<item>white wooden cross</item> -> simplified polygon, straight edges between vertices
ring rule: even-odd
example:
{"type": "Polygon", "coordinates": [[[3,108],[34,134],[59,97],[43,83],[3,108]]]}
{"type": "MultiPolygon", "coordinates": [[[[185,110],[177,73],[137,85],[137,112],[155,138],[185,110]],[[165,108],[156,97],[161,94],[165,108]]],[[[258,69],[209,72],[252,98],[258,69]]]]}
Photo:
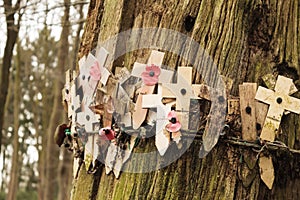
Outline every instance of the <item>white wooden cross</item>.
{"type": "Polygon", "coordinates": [[[82,112],[77,113],[77,121],[80,125],[84,125],[85,127],[86,132],[90,132],[94,131],[93,128],[94,124],[99,123],[99,119],[97,114],[96,114],[89,108],[90,102],[88,101],[82,103],[82,112]]]}
{"type": "Polygon", "coordinates": [[[133,147],[135,143],[135,141],[137,137],[136,135],[131,135],[130,142],[130,146],[127,142],[127,147],[125,150],[123,149],[119,146],[112,142],[109,146],[107,150],[107,152],[105,160],[105,164],[106,174],[109,174],[112,170],[115,175],[116,179],[117,177],[118,179],[123,166],[130,157],[132,152],[134,148],[133,147]]]}
{"type": "Polygon", "coordinates": [[[177,83],[164,83],[163,86],[162,97],[165,98],[176,98],[176,109],[177,111],[181,111],[182,118],[182,122],[181,122],[183,130],[184,129],[188,129],[189,119],[190,99],[195,99],[199,98],[194,94],[200,92],[195,90],[199,88],[200,87],[193,87],[196,86],[201,86],[199,85],[192,85],[192,67],[178,67],[177,78],[177,83]]]}
{"type": "Polygon", "coordinates": [[[95,56],[99,63],[100,70],[101,76],[100,82],[104,85],[106,85],[107,82],[110,75],[110,73],[108,69],[104,67],[107,60],[107,58],[109,54],[102,46],[98,51],[97,49],[95,56]]]}
{"type": "MultiPolygon", "coordinates": [[[[139,94],[137,98],[136,104],[135,107],[135,111],[132,116],[133,124],[133,128],[135,129],[139,128],[141,124],[142,124],[146,117],[148,109],[142,108],[142,98],[141,94],[139,94]]],[[[163,61],[164,53],[162,52],[157,51],[153,50],[148,60],[147,64],[149,65],[153,64],[159,67],[161,67],[163,61]]],[[[141,77],[142,72],[146,71],[146,64],[141,64],[136,62],[134,65],[131,75],[137,77],[141,77]]],[[[159,78],[158,83],[166,82],[170,82],[172,78],[173,74],[173,72],[168,70],[161,69],[161,72],[159,78]]],[[[146,94],[152,94],[156,85],[152,86],[143,85],[141,89],[140,88],[140,93],[146,94]]]]}
{"type": "Polygon", "coordinates": [[[260,86],[257,91],[255,99],[270,105],[264,125],[261,134],[261,139],[269,141],[274,141],[275,135],[278,130],[280,123],[284,111],[288,111],[293,112],[299,114],[300,112],[300,99],[289,96],[298,90],[294,84],[292,79],[282,76],[278,76],[278,78],[275,87],[275,92],[271,90],[264,88],[260,86]]]}
{"type": "Polygon", "coordinates": [[[96,158],[97,160],[99,150],[99,146],[98,146],[96,137],[93,135],[91,135],[87,137],[89,138],[85,144],[84,159],[86,170],[88,172],[91,163],[95,163],[96,158]]]}
{"type": "Polygon", "coordinates": [[[91,78],[90,71],[93,65],[98,65],[100,69],[101,77],[100,82],[105,85],[107,81],[110,74],[108,70],[104,67],[106,60],[108,56],[108,52],[103,48],[99,48],[101,49],[95,53],[97,57],[93,56],[90,52],[86,59],[85,57],[84,57],[79,60],[79,70],[80,72],[78,77],[78,81],[79,87],[82,86],[84,96],[93,96],[98,84],[98,81],[91,78]]]}
{"type": "Polygon", "coordinates": [[[164,133],[164,129],[165,127],[169,122],[167,118],[168,113],[172,110],[170,105],[164,105],[161,100],[162,100],[162,90],[160,84],[158,87],[158,94],[154,94],[142,95],[142,107],[145,108],[157,108],[156,123],[156,129],[155,144],[160,154],[160,155],[164,155],[170,143],[170,138],[165,135],[164,133]]]}
{"type": "Polygon", "coordinates": [[[83,95],[86,96],[91,96],[93,95],[98,83],[97,81],[91,80],[90,75],[90,70],[93,64],[94,66],[95,62],[97,62],[96,58],[91,54],[88,54],[90,55],[86,58],[87,57],[82,57],[79,61],[79,74],[77,78],[77,88],[82,87],[83,95]]]}

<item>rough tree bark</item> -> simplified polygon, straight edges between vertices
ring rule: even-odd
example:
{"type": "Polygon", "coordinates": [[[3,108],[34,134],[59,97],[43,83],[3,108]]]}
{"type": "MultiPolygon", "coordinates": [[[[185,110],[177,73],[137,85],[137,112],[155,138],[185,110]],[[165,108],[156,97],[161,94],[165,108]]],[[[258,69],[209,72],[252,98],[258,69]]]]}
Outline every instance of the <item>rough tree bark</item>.
{"type": "Polygon", "coordinates": [[[18,21],[15,20],[15,15],[19,9],[20,5],[20,0],[17,1],[15,5],[12,5],[12,0],[4,0],[4,5],[6,18],[7,34],[7,39],[4,52],[3,60],[0,73],[1,77],[0,82],[0,149],[1,151],[2,137],[2,130],[4,119],[4,115],[6,99],[8,91],[9,81],[9,70],[11,66],[11,63],[13,55],[13,50],[17,39],[20,26],[20,15],[18,21]]]}
{"type": "MultiPolygon", "coordinates": [[[[91,0],[84,34],[79,52],[79,57],[85,55],[97,45],[98,40],[102,41],[119,32],[136,27],[159,27],[173,29],[188,35],[200,43],[203,48],[207,51],[216,63],[221,74],[234,80],[232,95],[238,95],[238,85],[245,81],[261,83],[261,77],[267,73],[280,74],[293,78],[299,90],[300,16],[300,2],[296,0],[249,0],[245,1],[233,0],[169,0],[165,1],[107,0],[91,0]],[[186,29],[188,15],[196,21],[188,26],[192,26],[190,31],[186,29]]],[[[139,174],[122,173],[118,180],[112,175],[105,175],[104,169],[96,175],[87,175],[85,168],[81,167],[78,179],[74,181],[72,199],[192,199],[300,199],[299,155],[279,151],[272,154],[276,176],[273,189],[269,190],[259,178],[257,162],[252,170],[244,162],[240,162],[243,155],[257,155],[249,148],[240,148],[220,141],[210,154],[203,159],[199,159],[198,154],[200,146],[199,142],[195,141],[188,151],[178,160],[166,168],[151,173],[139,174]]],[[[283,134],[278,135],[279,139],[291,148],[300,149],[300,131],[299,116],[292,114],[283,117],[282,124],[283,134]]],[[[181,64],[179,58],[175,56],[169,56],[165,63],[174,68],[181,64]]],[[[135,61],[137,54],[120,58],[121,60],[131,64],[135,61]]],[[[173,45],[178,45],[176,40],[173,45]]],[[[195,80],[200,79],[196,75],[195,80]]],[[[114,62],[118,64],[122,62],[114,62]]],[[[296,96],[300,96],[298,92],[296,96]]]]}
{"type": "Polygon", "coordinates": [[[16,199],[16,195],[18,190],[19,184],[19,171],[20,167],[19,158],[19,137],[18,133],[19,129],[19,119],[20,103],[21,97],[20,80],[21,76],[20,78],[21,58],[20,45],[18,42],[17,47],[17,63],[15,63],[14,85],[14,98],[13,102],[14,106],[14,129],[13,144],[13,148],[12,165],[10,173],[10,178],[8,191],[7,200],[12,200],[16,199]]]}

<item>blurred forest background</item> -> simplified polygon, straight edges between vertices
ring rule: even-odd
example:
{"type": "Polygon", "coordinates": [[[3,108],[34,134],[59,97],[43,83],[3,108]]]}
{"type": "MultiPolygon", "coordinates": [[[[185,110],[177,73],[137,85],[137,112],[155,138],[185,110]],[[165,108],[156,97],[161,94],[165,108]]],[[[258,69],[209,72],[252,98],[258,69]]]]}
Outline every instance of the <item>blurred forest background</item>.
{"type": "Polygon", "coordinates": [[[6,199],[11,200],[18,199],[22,200],[47,199],[69,199],[72,177],[72,155],[63,148],[59,149],[53,142],[53,134],[57,125],[65,121],[65,116],[61,115],[63,109],[60,96],[65,79],[64,72],[70,68],[75,69],[78,49],[88,6],[88,1],[70,0],[4,0],[0,2],[0,90],[0,142],[1,146],[0,153],[0,200],[6,199]]]}

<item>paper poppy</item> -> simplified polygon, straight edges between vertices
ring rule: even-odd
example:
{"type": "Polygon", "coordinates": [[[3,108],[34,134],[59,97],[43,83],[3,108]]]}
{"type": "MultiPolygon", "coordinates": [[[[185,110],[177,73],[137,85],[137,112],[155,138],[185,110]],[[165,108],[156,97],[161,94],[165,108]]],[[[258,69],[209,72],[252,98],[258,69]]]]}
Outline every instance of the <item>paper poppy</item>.
{"type": "Polygon", "coordinates": [[[169,112],[168,115],[168,119],[170,123],[169,122],[166,126],[166,129],[170,132],[176,132],[180,130],[181,126],[181,125],[178,119],[174,110],[173,110],[169,112]]]}
{"type": "Polygon", "coordinates": [[[106,140],[113,140],[115,137],[115,133],[110,127],[107,127],[100,129],[99,134],[101,138],[101,139],[106,140]]]}
{"type": "Polygon", "coordinates": [[[99,81],[101,77],[100,67],[98,62],[96,60],[93,65],[91,67],[90,71],[90,75],[93,80],[99,81]]]}
{"type": "Polygon", "coordinates": [[[151,66],[147,65],[146,67],[146,71],[144,71],[141,75],[143,81],[145,85],[149,86],[153,86],[154,85],[158,82],[158,78],[160,74],[161,71],[159,67],[153,64],[151,66]]]}

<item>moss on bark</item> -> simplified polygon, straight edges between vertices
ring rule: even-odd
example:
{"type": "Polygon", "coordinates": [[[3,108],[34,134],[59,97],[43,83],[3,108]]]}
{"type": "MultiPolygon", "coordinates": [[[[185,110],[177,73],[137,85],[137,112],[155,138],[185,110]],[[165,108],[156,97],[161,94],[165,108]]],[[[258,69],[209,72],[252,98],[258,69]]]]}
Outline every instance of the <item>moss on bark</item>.
{"type": "MultiPolygon", "coordinates": [[[[261,77],[267,73],[291,75],[299,78],[300,32],[298,31],[300,26],[299,1],[295,0],[282,1],[278,0],[261,1],[257,0],[240,1],[236,0],[199,0],[182,1],[178,0],[156,1],[145,0],[141,1],[132,0],[124,1],[92,0],[85,31],[80,52],[81,57],[96,46],[96,38],[101,41],[119,32],[130,28],[151,27],[160,27],[173,29],[188,35],[200,43],[205,50],[212,56],[222,74],[234,80],[234,84],[231,94],[238,95],[238,85],[245,81],[261,82],[261,77]],[[196,20],[191,24],[186,24],[190,16],[196,20]]],[[[112,174],[106,176],[103,169],[100,178],[96,199],[238,199],[298,199],[300,195],[299,157],[286,153],[273,153],[276,179],[272,191],[268,190],[259,177],[257,166],[252,169],[244,165],[244,151],[251,151],[251,149],[243,149],[220,143],[205,159],[198,159],[198,152],[201,144],[195,141],[188,151],[178,160],[167,167],[150,173],[138,174],[122,173],[118,180],[114,178],[112,174]],[[243,171],[252,174],[252,181],[245,183],[239,175],[243,171]]],[[[290,147],[299,149],[300,145],[299,140],[299,115],[288,115],[282,121],[282,132],[278,137],[290,147]]],[[[74,188],[73,199],[91,199],[89,189],[93,183],[93,175],[86,175],[83,166],[78,180],[74,181],[74,188]]],[[[136,59],[147,58],[145,51],[137,51],[126,54],[113,64],[131,66],[136,59]]],[[[174,55],[166,54],[165,64],[173,68],[179,65],[189,64],[174,55]]],[[[174,47],[180,48],[180,41],[174,41],[174,47]]],[[[199,76],[195,75],[195,81],[199,81],[199,76]]],[[[144,147],[149,149],[153,142],[144,147]]]]}

